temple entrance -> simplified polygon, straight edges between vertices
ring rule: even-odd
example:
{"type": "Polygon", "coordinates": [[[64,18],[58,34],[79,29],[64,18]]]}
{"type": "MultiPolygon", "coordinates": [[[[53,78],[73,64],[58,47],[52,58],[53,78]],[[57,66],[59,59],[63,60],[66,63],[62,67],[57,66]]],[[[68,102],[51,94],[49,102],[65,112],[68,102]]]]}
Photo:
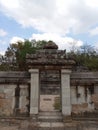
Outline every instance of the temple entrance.
{"type": "Polygon", "coordinates": [[[42,50],[37,50],[35,54],[29,54],[25,57],[27,58],[27,62],[29,69],[30,74],[31,72],[31,76],[30,101],[30,115],[35,115],[39,113],[39,111],[61,111],[63,115],[69,115],[71,114],[71,110],[70,91],[70,75],[72,66],[76,63],[73,60],[69,59],[66,58],[66,51],[58,50],[58,46],[54,43],[55,42],[49,41],[43,48],[42,50]],[[62,88],[62,93],[61,91],[62,88]]]}
{"type": "Polygon", "coordinates": [[[40,72],[40,111],[61,111],[61,82],[60,71],[58,70],[43,70],[41,71],[40,72]]]}

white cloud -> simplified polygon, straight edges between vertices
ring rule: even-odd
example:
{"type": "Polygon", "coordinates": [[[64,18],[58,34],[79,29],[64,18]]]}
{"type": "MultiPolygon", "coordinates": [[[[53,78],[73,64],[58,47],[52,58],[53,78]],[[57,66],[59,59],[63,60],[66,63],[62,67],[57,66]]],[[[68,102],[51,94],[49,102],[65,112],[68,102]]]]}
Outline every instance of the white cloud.
{"type": "MultiPolygon", "coordinates": [[[[83,43],[81,40],[74,39],[70,37],[66,37],[58,35],[59,34],[48,33],[44,33],[42,34],[32,34],[32,37],[28,39],[30,40],[35,39],[36,41],[41,40],[46,40],[47,41],[52,40],[53,41],[58,45],[59,49],[63,50],[62,49],[64,50],[65,48],[68,52],[72,46],[79,47],[84,44],[83,43]]],[[[15,36],[11,38],[10,43],[17,43],[17,41],[24,41],[24,39],[20,37],[15,36]]]]}
{"type": "Polygon", "coordinates": [[[94,7],[98,7],[98,0],[92,0],[94,1],[90,0],[86,0],[86,4],[89,6],[94,7]]]}
{"type": "Polygon", "coordinates": [[[0,29],[0,37],[3,37],[7,35],[7,32],[2,29],[0,29]]]}
{"type": "Polygon", "coordinates": [[[97,40],[94,44],[94,48],[97,52],[98,54],[98,42],[97,40]]]}
{"type": "Polygon", "coordinates": [[[89,31],[90,35],[95,36],[93,35],[98,35],[98,27],[95,28],[89,31]]]}
{"type": "Polygon", "coordinates": [[[73,45],[77,47],[81,46],[83,43],[81,40],[77,40],[70,37],[59,36],[58,34],[46,33],[42,34],[33,34],[31,38],[30,37],[30,41],[31,39],[40,40],[44,40],[48,41],[51,40],[55,42],[59,47],[59,49],[64,49],[62,50],[66,49],[67,51],[70,50],[70,49],[73,45]]]}
{"type": "Polygon", "coordinates": [[[7,50],[6,46],[7,44],[5,40],[1,40],[0,38],[0,54],[4,55],[5,53],[6,48],[7,50]]]}
{"type": "Polygon", "coordinates": [[[12,44],[13,43],[17,43],[18,41],[22,41],[23,43],[24,39],[20,37],[15,36],[11,38],[10,43],[12,44]]]}
{"type": "Polygon", "coordinates": [[[75,33],[82,33],[89,30],[89,28],[97,23],[98,23],[98,0],[73,0],[32,0],[0,0],[0,10],[10,17],[14,18],[17,22],[21,24],[22,26],[27,27],[31,26],[36,29],[40,32],[47,33],[56,33],[61,35],[65,35],[65,34],[70,32],[70,30],[75,33]],[[97,4],[94,4],[95,3],[97,4]]]}
{"type": "MultiPolygon", "coordinates": [[[[0,54],[4,55],[6,50],[7,50],[7,48],[9,45],[7,41],[5,40],[0,39],[0,54]]],[[[22,41],[23,43],[24,39],[20,37],[15,36],[11,38],[10,43],[10,44],[15,43],[17,43],[17,41],[22,41]]]]}
{"type": "Polygon", "coordinates": [[[6,54],[5,53],[4,49],[3,51],[0,51],[1,56],[2,55],[6,54]]]}

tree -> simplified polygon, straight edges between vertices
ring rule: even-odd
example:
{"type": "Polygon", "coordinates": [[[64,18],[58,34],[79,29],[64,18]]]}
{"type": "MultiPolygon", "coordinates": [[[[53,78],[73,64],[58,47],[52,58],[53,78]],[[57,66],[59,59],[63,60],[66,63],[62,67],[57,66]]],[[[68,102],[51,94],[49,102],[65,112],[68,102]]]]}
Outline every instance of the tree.
{"type": "Polygon", "coordinates": [[[16,62],[18,66],[19,70],[26,70],[26,54],[29,53],[34,53],[35,51],[35,47],[33,47],[31,42],[29,40],[25,40],[25,42],[21,44],[19,43],[18,42],[18,47],[15,53],[16,57],[16,62]]]}
{"type": "Polygon", "coordinates": [[[76,66],[85,67],[83,68],[88,68],[88,70],[93,70],[94,71],[98,70],[98,55],[94,48],[95,47],[90,46],[92,45],[86,44],[84,45],[82,45],[79,49],[75,50],[77,51],[71,50],[68,55],[76,61],[76,66]]]}
{"type": "MultiPolygon", "coordinates": [[[[30,40],[32,41],[26,40],[24,40],[24,42],[19,41],[16,43],[10,44],[5,53],[5,55],[2,60],[0,67],[0,70],[19,70],[23,71],[28,69],[26,65],[26,54],[29,53],[27,54],[35,53],[36,50],[41,49],[42,49],[45,44],[49,42],[42,40],[43,41],[30,40]]],[[[98,70],[98,54],[92,46],[88,44],[86,44],[84,45],[79,48],[72,47],[70,52],[67,53],[67,57],[75,60],[76,62],[76,66],[82,67],[80,66],[88,68],[90,70],[94,71],[98,70]]]]}
{"type": "Polygon", "coordinates": [[[32,54],[30,53],[35,53],[35,51],[42,48],[47,42],[43,40],[41,41],[37,41],[33,40],[29,41],[30,40],[24,40],[24,42],[19,41],[16,43],[10,44],[9,48],[8,46],[6,53],[5,51],[6,63],[8,63],[9,68],[8,66],[8,68],[12,70],[27,70],[26,61],[26,55],[27,53],[32,54]]]}

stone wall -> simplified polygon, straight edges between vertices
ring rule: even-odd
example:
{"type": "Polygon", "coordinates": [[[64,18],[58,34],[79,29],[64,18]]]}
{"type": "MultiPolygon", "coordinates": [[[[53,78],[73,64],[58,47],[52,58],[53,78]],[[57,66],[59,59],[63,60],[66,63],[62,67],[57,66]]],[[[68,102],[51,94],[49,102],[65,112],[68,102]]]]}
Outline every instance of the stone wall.
{"type": "MultiPolygon", "coordinates": [[[[0,116],[2,116],[7,115],[5,116],[18,115],[29,114],[30,106],[30,74],[27,72],[0,72],[0,116]],[[18,90],[18,94],[17,92],[18,90]]],[[[71,74],[70,83],[71,87],[70,88],[70,92],[72,108],[72,112],[77,113],[81,112],[98,110],[98,73],[96,72],[88,72],[82,73],[72,72],[71,74]]],[[[54,74],[53,76],[52,74],[53,78],[50,73],[50,77],[48,77],[48,82],[51,82],[49,81],[53,80],[53,84],[52,88],[55,87],[55,78],[57,83],[57,78],[58,77],[61,78],[59,74],[57,72],[57,77],[56,78],[54,74]],[[50,79],[52,78],[54,79],[50,79]]],[[[59,82],[58,87],[54,88],[56,89],[60,87],[60,80],[58,79],[59,82]]],[[[51,88],[51,86],[48,87],[51,88]]]]}
{"type": "Polygon", "coordinates": [[[15,104],[15,91],[16,85],[12,84],[14,85],[4,84],[0,84],[0,115],[7,115],[8,116],[13,114],[13,112],[15,104]]]}
{"type": "Polygon", "coordinates": [[[94,107],[97,111],[98,109],[98,85],[97,85],[95,86],[94,87],[94,93],[91,98],[94,104],[94,107]]]}
{"type": "Polygon", "coordinates": [[[22,114],[29,112],[29,99],[30,101],[29,96],[29,80],[30,78],[29,73],[25,72],[0,72],[0,116],[11,116],[19,114],[19,113],[22,114]]]}
{"type": "Polygon", "coordinates": [[[15,94],[15,89],[17,88],[17,84],[0,84],[0,116],[2,116],[7,115],[5,116],[17,115],[17,113],[22,114],[26,113],[28,112],[28,108],[27,106],[29,105],[29,101],[28,96],[29,96],[28,89],[28,85],[22,85],[18,86],[20,87],[20,90],[19,95],[15,94]]]}
{"type": "Polygon", "coordinates": [[[71,100],[72,108],[72,112],[77,113],[86,112],[84,111],[92,112],[96,110],[97,108],[98,110],[98,86],[97,88],[98,84],[98,72],[73,72],[71,75],[71,100]]]}
{"type": "Polygon", "coordinates": [[[49,95],[54,94],[52,95],[60,94],[61,85],[60,72],[59,70],[42,70],[44,71],[40,71],[40,94],[51,94],[49,95]]]}
{"type": "Polygon", "coordinates": [[[91,94],[89,89],[87,87],[85,88],[85,86],[71,86],[71,100],[72,108],[72,112],[78,113],[88,111],[93,111],[95,108],[95,103],[97,106],[98,98],[98,93],[91,94]],[[87,92],[87,94],[85,93],[85,89],[88,89],[86,90],[87,92]]]}

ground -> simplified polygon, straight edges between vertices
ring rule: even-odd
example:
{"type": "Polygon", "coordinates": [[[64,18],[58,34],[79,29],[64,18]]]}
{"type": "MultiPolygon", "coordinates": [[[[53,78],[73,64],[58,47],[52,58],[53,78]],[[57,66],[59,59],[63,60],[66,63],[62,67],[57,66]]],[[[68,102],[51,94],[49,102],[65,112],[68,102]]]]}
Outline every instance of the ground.
{"type": "Polygon", "coordinates": [[[51,123],[51,127],[48,122],[48,126],[47,124],[44,124],[42,127],[42,123],[40,126],[38,125],[41,124],[40,123],[36,124],[38,123],[34,123],[34,121],[30,120],[17,120],[13,119],[9,120],[11,119],[4,120],[6,119],[2,119],[1,121],[0,119],[0,130],[55,130],[53,129],[60,130],[65,130],[63,129],[68,130],[98,130],[98,121],[83,121],[79,122],[81,121],[76,121],[66,122],[64,123],[64,127],[61,126],[63,125],[55,126],[57,125],[53,125],[52,121],[51,123]],[[39,126],[39,128],[37,127],[39,126]]]}

